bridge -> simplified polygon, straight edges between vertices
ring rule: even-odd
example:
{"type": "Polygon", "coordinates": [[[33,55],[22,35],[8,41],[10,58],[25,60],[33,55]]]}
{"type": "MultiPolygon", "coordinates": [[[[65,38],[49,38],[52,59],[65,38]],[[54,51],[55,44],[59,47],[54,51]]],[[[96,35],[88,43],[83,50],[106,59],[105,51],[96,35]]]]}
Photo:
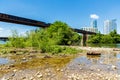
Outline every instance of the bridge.
{"type": "MultiPolygon", "coordinates": [[[[31,26],[33,26],[45,28],[50,26],[50,23],[46,23],[44,22],[31,19],[20,17],[7,14],[1,13],[0,14],[0,21],[5,22],[13,23],[17,24],[21,24],[31,26]]],[[[95,34],[97,33],[88,31],[77,29],[72,28],[74,31],[79,33],[83,34],[83,44],[85,44],[87,39],[87,34],[93,35],[91,34],[95,34]]],[[[0,39],[4,40],[8,40],[8,38],[6,37],[0,37],[0,39]]]]}
{"type": "Polygon", "coordinates": [[[8,37],[0,37],[0,40],[5,41],[9,40],[8,39],[8,37]]]}
{"type": "Polygon", "coordinates": [[[88,38],[88,35],[92,35],[97,33],[93,32],[92,32],[79,29],[72,29],[76,32],[81,33],[83,34],[82,41],[82,45],[85,46],[86,46],[86,42],[88,38]]]}

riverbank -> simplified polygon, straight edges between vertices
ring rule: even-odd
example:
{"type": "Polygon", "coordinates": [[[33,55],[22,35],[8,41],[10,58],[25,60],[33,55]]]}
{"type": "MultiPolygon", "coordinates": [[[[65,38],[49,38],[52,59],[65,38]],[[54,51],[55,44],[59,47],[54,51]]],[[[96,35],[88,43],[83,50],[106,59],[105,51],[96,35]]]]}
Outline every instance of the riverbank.
{"type": "MultiPolygon", "coordinates": [[[[15,54],[7,54],[3,57],[5,57],[9,59],[13,61],[9,64],[3,65],[0,66],[0,80],[119,80],[120,78],[120,57],[116,57],[117,53],[118,55],[119,53],[119,49],[115,48],[102,48],[96,47],[98,48],[92,47],[84,47],[72,46],[72,48],[81,49],[84,51],[82,53],[67,55],[53,55],[43,54],[39,52],[41,51],[33,51],[29,53],[24,54],[18,53],[20,54],[13,53],[15,54]],[[100,56],[87,56],[86,53],[88,51],[98,51],[102,53],[102,55],[100,56]],[[118,51],[114,51],[115,49],[118,50],[118,51]]],[[[4,56],[2,55],[1,55],[2,57],[4,56]]]]}

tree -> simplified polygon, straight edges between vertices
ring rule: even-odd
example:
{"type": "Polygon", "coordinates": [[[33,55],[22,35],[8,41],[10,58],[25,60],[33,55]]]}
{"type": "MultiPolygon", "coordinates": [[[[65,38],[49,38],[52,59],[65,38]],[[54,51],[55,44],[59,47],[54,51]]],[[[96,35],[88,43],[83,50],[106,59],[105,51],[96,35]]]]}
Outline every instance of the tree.
{"type": "Polygon", "coordinates": [[[118,34],[117,33],[115,29],[114,31],[113,31],[106,35],[102,35],[99,33],[96,35],[91,36],[88,42],[91,43],[112,43],[110,44],[115,43],[120,43],[120,35],[118,34]]]}
{"type": "Polygon", "coordinates": [[[109,35],[112,37],[116,36],[117,35],[117,31],[116,30],[112,30],[114,31],[111,31],[109,35]]]}
{"type": "Polygon", "coordinates": [[[75,43],[76,42],[80,42],[81,40],[81,36],[77,33],[72,30],[67,24],[59,21],[57,21],[53,23],[47,30],[47,34],[50,34],[48,35],[49,37],[53,42],[54,39],[54,44],[63,45],[71,45],[75,43]]]}

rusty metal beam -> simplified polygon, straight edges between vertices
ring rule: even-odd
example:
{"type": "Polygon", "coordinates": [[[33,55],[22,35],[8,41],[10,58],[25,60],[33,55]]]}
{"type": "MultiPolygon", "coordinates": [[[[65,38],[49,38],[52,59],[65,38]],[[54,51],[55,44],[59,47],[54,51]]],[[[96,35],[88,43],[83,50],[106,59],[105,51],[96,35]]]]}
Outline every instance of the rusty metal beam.
{"type": "Polygon", "coordinates": [[[41,27],[44,28],[50,26],[50,25],[51,24],[40,21],[29,19],[16,16],[6,14],[0,13],[0,21],[5,22],[13,23],[26,25],[33,26],[41,27]]]}
{"type": "Polygon", "coordinates": [[[92,32],[79,29],[73,29],[74,31],[79,33],[86,34],[97,34],[94,32],[92,32]]]}

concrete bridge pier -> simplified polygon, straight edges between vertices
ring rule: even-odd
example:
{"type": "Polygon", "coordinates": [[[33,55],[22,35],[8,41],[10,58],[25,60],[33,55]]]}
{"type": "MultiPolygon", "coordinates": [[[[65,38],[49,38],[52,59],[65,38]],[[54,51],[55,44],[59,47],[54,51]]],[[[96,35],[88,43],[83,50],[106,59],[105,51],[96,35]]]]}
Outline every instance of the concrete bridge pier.
{"type": "Polygon", "coordinates": [[[88,38],[88,35],[85,33],[83,33],[81,44],[82,46],[86,46],[86,42],[88,38]]]}

